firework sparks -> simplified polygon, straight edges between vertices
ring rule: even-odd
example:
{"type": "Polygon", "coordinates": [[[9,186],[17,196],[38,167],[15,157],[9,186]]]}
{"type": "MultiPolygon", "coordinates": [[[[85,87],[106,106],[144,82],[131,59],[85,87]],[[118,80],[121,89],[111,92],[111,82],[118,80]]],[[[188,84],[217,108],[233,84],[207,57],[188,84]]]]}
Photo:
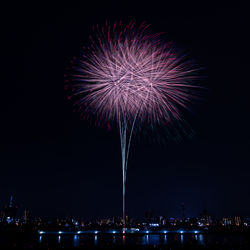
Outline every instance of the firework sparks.
{"type": "Polygon", "coordinates": [[[72,96],[76,96],[78,104],[85,113],[95,114],[100,121],[115,121],[119,124],[122,156],[123,188],[123,220],[125,224],[125,189],[127,166],[130,143],[135,121],[139,124],[147,123],[160,123],[165,122],[169,123],[173,120],[181,120],[181,109],[188,109],[192,94],[192,89],[197,87],[189,83],[194,79],[197,69],[193,68],[192,64],[189,60],[185,60],[185,56],[179,54],[174,48],[171,43],[164,43],[159,39],[160,34],[152,35],[148,33],[148,25],[142,24],[136,29],[135,22],[131,22],[125,26],[115,23],[112,27],[106,24],[104,27],[94,27],[95,37],[90,37],[91,44],[85,51],[84,55],[78,60],[78,64],[75,68],[76,72],[73,76],[73,81],[74,90],[72,96]]]}

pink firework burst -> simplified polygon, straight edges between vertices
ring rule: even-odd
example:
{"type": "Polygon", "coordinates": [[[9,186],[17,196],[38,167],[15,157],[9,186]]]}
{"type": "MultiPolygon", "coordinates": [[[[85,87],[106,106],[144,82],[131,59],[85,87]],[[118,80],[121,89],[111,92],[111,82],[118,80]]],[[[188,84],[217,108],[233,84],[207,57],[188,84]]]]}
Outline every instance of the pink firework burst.
{"type": "Polygon", "coordinates": [[[191,81],[196,78],[196,70],[190,60],[186,60],[184,55],[182,55],[175,50],[171,43],[164,43],[159,39],[160,34],[151,35],[148,31],[148,25],[142,24],[136,29],[135,22],[131,22],[124,26],[120,23],[115,23],[112,27],[107,24],[103,27],[94,27],[95,37],[91,38],[91,45],[85,51],[84,55],[78,61],[74,68],[75,72],[70,80],[73,81],[72,86],[73,94],[77,99],[76,103],[84,114],[95,114],[98,122],[113,120],[118,122],[120,131],[120,135],[122,159],[123,193],[123,227],[125,231],[125,189],[128,157],[132,133],[136,121],[140,124],[145,122],[154,123],[170,123],[174,120],[181,120],[180,109],[187,109],[191,100],[195,97],[193,90],[196,86],[192,85],[191,81]]]}
{"type": "Polygon", "coordinates": [[[142,24],[136,29],[134,21],[125,26],[115,23],[112,27],[106,24],[104,27],[94,27],[95,34],[94,38],[90,37],[91,43],[75,68],[76,72],[73,76],[74,82],[74,89],[73,96],[78,96],[78,103],[85,113],[91,113],[97,115],[99,120],[115,120],[119,121],[121,116],[128,121],[134,121],[135,117],[138,122],[147,122],[154,123],[171,122],[172,119],[181,120],[180,112],[181,108],[187,109],[193,94],[191,90],[195,87],[189,83],[195,78],[196,69],[194,69],[190,60],[185,60],[185,56],[178,53],[174,48],[171,43],[163,43],[159,38],[160,34],[152,35],[148,33],[148,29],[149,25],[142,24]]]}

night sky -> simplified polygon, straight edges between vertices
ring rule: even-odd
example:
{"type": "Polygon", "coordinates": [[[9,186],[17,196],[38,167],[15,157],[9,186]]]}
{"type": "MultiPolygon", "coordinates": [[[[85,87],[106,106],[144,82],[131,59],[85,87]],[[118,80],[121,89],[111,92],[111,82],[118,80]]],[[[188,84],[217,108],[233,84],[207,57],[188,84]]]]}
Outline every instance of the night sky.
{"type": "MultiPolygon", "coordinates": [[[[133,138],[128,166],[127,187],[127,211],[130,216],[143,217],[147,209],[152,209],[155,215],[177,216],[181,217],[181,203],[185,202],[186,216],[197,216],[204,209],[214,216],[226,216],[235,215],[250,216],[250,166],[249,151],[250,147],[249,92],[249,71],[250,61],[247,55],[249,51],[249,12],[247,7],[238,3],[234,5],[221,5],[191,4],[189,0],[184,6],[181,2],[174,4],[167,1],[126,1],[98,2],[63,5],[51,5],[26,4],[12,5],[1,7],[1,45],[0,152],[0,208],[5,207],[10,195],[14,196],[20,215],[26,207],[33,216],[72,216],[87,219],[121,215],[122,201],[122,179],[119,135],[116,129],[110,132],[104,129],[91,126],[87,121],[81,120],[79,113],[74,113],[72,103],[67,100],[67,93],[64,89],[64,78],[65,68],[72,57],[80,55],[82,46],[87,43],[93,24],[104,24],[106,20],[112,21],[119,20],[151,23],[151,32],[165,32],[167,39],[174,41],[175,45],[188,51],[202,68],[200,84],[208,89],[202,102],[198,104],[194,114],[185,118],[196,134],[190,138],[184,136],[181,143],[167,142],[163,145],[147,140],[133,138]]],[[[156,129],[149,137],[162,137],[156,129]]]]}

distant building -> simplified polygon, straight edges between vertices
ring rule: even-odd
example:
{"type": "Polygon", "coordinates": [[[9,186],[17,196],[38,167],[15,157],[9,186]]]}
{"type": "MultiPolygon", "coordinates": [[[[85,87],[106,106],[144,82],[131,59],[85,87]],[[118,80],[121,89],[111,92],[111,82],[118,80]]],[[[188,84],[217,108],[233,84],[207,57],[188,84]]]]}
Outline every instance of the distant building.
{"type": "Polygon", "coordinates": [[[231,226],[233,223],[232,218],[223,218],[222,220],[223,226],[231,226]]]}
{"type": "Polygon", "coordinates": [[[248,218],[244,218],[244,221],[242,221],[242,224],[245,226],[249,227],[250,225],[250,218],[246,217],[248,218]]]}
{"type": "Polygon", "coordinates": [[[9,223],[10,223],[14,221],[16,217],[16,210],[17,210],[15,205],[14,204],[13,200],[13,196],[11,196],[10,199],[9,203],[5,209],[4,212],[4,217],[8,224],[9,223]]]}
{"type": "Polygon", "coordinates": [[[206,227],[212,225],[213,221],[212,220],[211,214],[210,216],[206,210],[204,210],[201,214],[199,218],[198,219],[198,225],[201,227],[206,227]]]}
{"type": "Polygon", "coordinates": [[[160,216],[159,219],[159,224],[163,226],[165,226],[167,223],[166,217],[164,216],[160,216]]]}
{"type": "Polygon", "coordinates": [[[233,224],[236,226],[240,226],[241,224],[241,220],[240,216],[234,216],[233,219],[233,224]]]}
{"type": "Polygon", "coordinates": [[[26,209],[25,208],[24,213],[23,220],[25,224],[27,224],[29,220],[29,216],[30,214],[28,210],[26,209]]]}
{"type": "Polygon", "coordinates": [[[170,225],[172,226],[176,226],[177,220],[175,218],[171,217],[170,216],[169,221],[170,225]]]}

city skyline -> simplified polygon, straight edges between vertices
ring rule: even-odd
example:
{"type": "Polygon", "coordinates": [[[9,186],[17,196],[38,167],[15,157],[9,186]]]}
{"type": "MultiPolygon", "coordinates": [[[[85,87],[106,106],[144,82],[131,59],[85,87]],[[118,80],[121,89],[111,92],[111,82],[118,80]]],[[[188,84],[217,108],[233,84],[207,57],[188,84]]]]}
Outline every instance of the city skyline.
{"type": "MultiPolygon", "coordinates": [[[[56,219],[73,218],[89,221],[93,221],[105,219],[116,218],[122,221],[122,215],[113,215],[99,216],[88,218],[83,215],[78,216],[74,215],[52,216],[46,216],[37,214],[33,214],[31,210],[23,204],[20,206],[16,203],[15,198],[11,195],[5,205],[0,204],[0,210],[2,219],[5,218],[4,220],[9,217],[20,219],[24,217],[28,216],[33,219],[37,218],[52,219],[52,220],[56,219]]],[[[229,216],[225,216],[225,214],[222,216],[217,216],[204,209],[197,214],[193,215],[194,216],[189,216],[190,212],[186,208],[184,203],[180,203],[175,216],[167,214],[158,214],[151,208],[146,210],[139,215],[132,216],[127,213],[126,217],[137,219],[147,219],[149,216],[151,219],[163,217],[170,220],[173,219],[179,220],[183,220],[201,217],[204,213],[205,215],[217,220],[225,218],[231,219],[236,217],[239,218],[246,218],[250,220],[250,215],[243,216],[238,213],[232,214],[229,216]]]]}
{"type": "Polygon", "coordinates": [[[83,220],[77,217],[51,218],[36,217],[32,216],[29,210],[24,210],[22,216],[17,215],[17,207],[11,195],[8,205],[0,212],[0,226],[1,230],[19,230],[29,232],[35,232],[40,235],[47,234],[84,234],[94,234],[103,233],[114,234],[118,233],[127,234],[133,233],[148,234],[154,233],[161,234],[175,233],[180,234],[187,233],[198,234],[208,232],[218,232],[222,231],[241,232],[248,232],[250,227],[250,217],[232,216],[228,217],[216,218],[204,209],[198,216],[190,218],[185,215],[185,205],[181,203],[182,211],[182,216],[177,218],[173,217],[168,217],[164,215],[155,215],[152,210],[147,211],[143,217],[139,218],[134,218],[126,215],[125,220],[126,227],[124,227],[124,217],[114,217],[98,218],[90,220],[83,220]]]}

